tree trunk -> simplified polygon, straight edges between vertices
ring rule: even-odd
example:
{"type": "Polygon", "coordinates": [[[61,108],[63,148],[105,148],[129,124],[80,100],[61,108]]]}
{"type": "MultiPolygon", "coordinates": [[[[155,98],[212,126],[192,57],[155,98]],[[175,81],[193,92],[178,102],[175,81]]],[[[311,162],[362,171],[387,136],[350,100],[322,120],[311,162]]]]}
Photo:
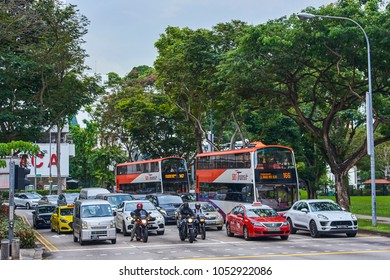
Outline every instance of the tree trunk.
{"type": "Polygon", "coordinates": [[[342,207],[349,211],[350,207],[350,199],[348,195],[348,187],[345,185],[347,184],[346,175],[342,173],[336,172],[338,173],[333,172],[333,173],[335,177],[335,189],[337,196],[336,195],[337,203],[342,207]]]}
{"type": "Polygon", "coordinates": [[[57,139],[56,143],[57,149],[56,148],[57,163],[56,168],[57,166],[57,194],[61,194],[62,192],[62,184],[61,167],[61,163],[60,165],[61,157],[61,135],[62,129],[57,123],[57,139]]]}

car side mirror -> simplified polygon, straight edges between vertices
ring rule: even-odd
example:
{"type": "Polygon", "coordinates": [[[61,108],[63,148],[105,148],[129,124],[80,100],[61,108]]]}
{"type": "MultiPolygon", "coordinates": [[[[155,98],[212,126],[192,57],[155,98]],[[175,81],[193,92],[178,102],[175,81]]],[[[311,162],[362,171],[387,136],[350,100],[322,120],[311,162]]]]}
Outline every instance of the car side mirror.
{"type": "Polygon", "coordinates": [[[33,212],[32,210],[32,214],[35,214],[36,213],[35,209],[33,212]]]}
{"type": "Polygon", "coordinates": [[[237,217],[243,218],[242,217],[244,216],[240,213],[236,215],[238,216],[237,217]]]}
{"type": "Polygon", "coordinates": [[[307,213],[309,212],[307,208],[305,208],[301,209],[302,212],[307,213]]]}

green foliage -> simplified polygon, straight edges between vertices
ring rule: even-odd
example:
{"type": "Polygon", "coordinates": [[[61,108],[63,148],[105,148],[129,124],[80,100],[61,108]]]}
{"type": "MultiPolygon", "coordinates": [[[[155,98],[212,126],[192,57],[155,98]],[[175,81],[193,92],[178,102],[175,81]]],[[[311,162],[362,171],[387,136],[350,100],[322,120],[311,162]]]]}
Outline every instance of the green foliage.
{"type": "MultiPolygon", "coordinates": [[[[14,236],[20,239],[20,248],[34,248],[36,239],[34,232],[31,226],[25,224],[21,218],[15,215],[14,224],[14,236]]],[[[4,239],[8,239],[8,206],[2,205],[0,207],[0,240],[4,239]]]]}

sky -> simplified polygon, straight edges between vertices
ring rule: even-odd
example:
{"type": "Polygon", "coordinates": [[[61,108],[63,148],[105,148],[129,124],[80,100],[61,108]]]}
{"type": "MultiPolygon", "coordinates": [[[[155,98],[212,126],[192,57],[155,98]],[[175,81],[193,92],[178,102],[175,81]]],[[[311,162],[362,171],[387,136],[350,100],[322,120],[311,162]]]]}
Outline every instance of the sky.
{"type": "Polygon", "coordinates": [[[133,67],[143,65],[152,66],[158,54],[154,45],[168,26],[187,27],[194,29],[203,28],[210,29],[219,23],[225,23],[234,20],[240,20],[253,25],[264,23],[271,20],[297,13],[310,6],[317,8],[321,6],[336,2],[336,0],[66,0],[66,2],[76,5],[79,12],[89,19],[88,33],[84,38],[87,43],[83,46],[89,56],[85,63],[91,68],[91,72],[100,74],[104,77],[108,72],[114,72],[122,77],[129,73],[133,67]]]}

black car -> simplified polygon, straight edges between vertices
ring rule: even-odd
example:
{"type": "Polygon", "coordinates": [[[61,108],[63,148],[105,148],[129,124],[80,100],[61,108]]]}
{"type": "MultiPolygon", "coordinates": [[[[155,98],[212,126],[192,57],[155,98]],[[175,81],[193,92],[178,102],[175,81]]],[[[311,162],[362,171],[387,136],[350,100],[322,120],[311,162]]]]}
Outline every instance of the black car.
{"type": "Polygon", "coordinates": [[[177,195],[159,194],[148,194],[150,195],[146,195],[146,199],[150,200],[156,207],[161,213],[164,217],[166,225],[168,223],[176,223],[175,214],[176,210],[183,202],[182,198],[181,197],[177,195]]]}
{"type": "Polygon", "coordinates": [[[43,228],[50,228],[50,218],[54,211],[56,207],[55,205],[49,205],[51,204],[44,205],[40,205],[36,206],[32,212],[33,216],[33,225],[36,229],[43,228]]]}

